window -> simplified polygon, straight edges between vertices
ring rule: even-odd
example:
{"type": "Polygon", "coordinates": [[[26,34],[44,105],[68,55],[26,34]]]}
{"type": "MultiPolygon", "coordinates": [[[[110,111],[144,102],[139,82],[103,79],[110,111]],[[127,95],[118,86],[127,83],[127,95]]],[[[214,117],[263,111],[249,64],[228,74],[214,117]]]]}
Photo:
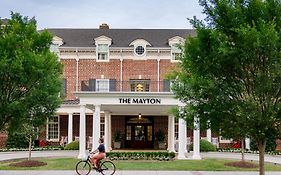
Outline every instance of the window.
{"type": "Polygon", "coordinates": [[[131,133],[132,135],[131,130],[131,126],[126,126],[126,132],[127,130],[126,135],[126,140],[131,140],[131,133]]]}
{"type": "Polygon", "coordinates": [[[50,46],[50,51],[58,55],[59,55],[59,44],[53,44],[53,42],[50,46]]]}
{"type": "Polygon", "coordinates": [[[64,79],[62,79],[62,84],[61,88],[60,95],[61,98],[65,98],[67,94],[67,81],[64,77],[64,79]]]}
{"type": "Polygon", "coordinates": [[[181,58],[182,54],[182,53],[180,49],[177,45],[172,45],[171,48],[172,60],[179,60],[181,58]]]}
{"type": "Polygon", "coordinates": [[[108,44],[98,44],[97,49],[97,59],[100,60],[108,60],[109,47],[108,44]]]}
{"type": "Polygon", "coordinates": [[[130,83],[131,91],[134,92],[149,92],[150,90],[149,84],[149,80],[131,80],[130,83]]]}
{"type": "Polygon", "coordinates": [[[174,128],[175,130],[174,135],[175,133],[174,137],[176,141],[177,139],[178,141],[179,131],[178,118],[175,118],[175,128],[174,128]]]}
{"type": "Polygon", "coordinates": [[[55,117],[52,117],[48,119],[47,130],[47,140],[54,140],[58,141],[59,139],[59,117],[57,116],[53,116],[55,117]]]}
{"type": "Polygon", "coordinates": [[[140,56],[144,55],[145,50],[143,46],[137,46],[135,49],[135,51],[136,55],[140,56]]]}
{"type": "Polygon", "coordinates": [[[96,91],[101,92],[109,92],[109,79],[97,79],[96,82],[96,91]]]}
{"type": "Polygon", "coordinates": [[[102,115],[100,117],[100,136],[101,138],[104,137],[105,133],[105,117],[106,116],[102,115]]]}

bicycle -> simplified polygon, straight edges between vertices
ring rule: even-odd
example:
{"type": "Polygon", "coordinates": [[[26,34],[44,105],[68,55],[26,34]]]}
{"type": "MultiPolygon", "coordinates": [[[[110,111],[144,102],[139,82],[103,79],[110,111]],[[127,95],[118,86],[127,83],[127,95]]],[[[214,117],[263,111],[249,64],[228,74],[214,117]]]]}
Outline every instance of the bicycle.
{"type": "Polygon", "coordinates": [[[115,165],[112,161],[103,159],[104,160],[100,160],[100,166],[97,168],[92,165],[90,157],[90,153],[87,158],[87,160],[83,160],[79,161],[76,165],[76,173],[79,175],[88,175],[91,171],[93,169],[100,173],[104,175],[112,175],[114,174],[116,169],[115,165]]]}

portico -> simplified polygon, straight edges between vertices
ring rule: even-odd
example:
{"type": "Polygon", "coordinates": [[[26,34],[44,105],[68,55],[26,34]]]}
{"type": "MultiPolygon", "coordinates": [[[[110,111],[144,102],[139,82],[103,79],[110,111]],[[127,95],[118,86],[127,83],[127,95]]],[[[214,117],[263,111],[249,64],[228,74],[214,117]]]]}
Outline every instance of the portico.
{"type": "MultiPolygon", "coordinates": [[[[124,137],[124,146],[128,147],[134,144],[139,146],[143,145],[148,147],[154,144],[154,133],[160,129],[164,130],[167,136],[166,143],[166,147],[168,151],[175,151],[175,118],[170,111],[172,107],[177,107],[185,105],[177,100],[172,93],[168,92],[155,93],[151,92],[142,92],[138,93],[128,92],[112,92],[108,93],[96,92],[78,92],[74,94],[80,99],[79,108],[80,117],[79,128],[79,153],[78,158],[86,158],[86,111],[91,110],[93,115],[92,128],[92,149],[98,148],[98,140],[101,136],[100,129],[100,122],[101,112],[104,113],[104,136],[106,150],[109,151],[112,149],[112,134],[117,131],[116,128],[120,128],[124,137]],[[118,123],[122,123],[122,126],[118,126],[118,123]],[[139,134],[144,135],[141,138],[139,134]],[[118,122],[115,121],[119,118],[118,122]]],[[[186,147],[186,123],[180,119],[178,126],[179,126],[178,136],[179,144],[178,157],[181,159],[185,159],[186,147]]],[[[194,157],[196,159],[200,158],[200,150],[198,151],[194,157]]],[[[194,141],[197,145],[199,149],[199,141],[194,141]]],[[[196,139],[200,139],[200,137],[193,137],[196,139]]],[[[69,124],[69,131],[71,126],[70,124],[69,124]]]]}

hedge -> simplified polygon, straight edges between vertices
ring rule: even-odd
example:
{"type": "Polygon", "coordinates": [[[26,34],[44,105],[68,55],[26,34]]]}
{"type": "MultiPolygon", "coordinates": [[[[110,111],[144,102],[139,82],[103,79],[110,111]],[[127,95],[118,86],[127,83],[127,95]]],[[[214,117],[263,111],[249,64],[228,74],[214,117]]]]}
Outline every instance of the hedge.
{"type": "Polygon", "coordinates": [[[175,153],[173,152],[109,152],[105,154],[109,159],[114,160],[152,160],[167,161],[171,160],[175,158],[175,153]]]}

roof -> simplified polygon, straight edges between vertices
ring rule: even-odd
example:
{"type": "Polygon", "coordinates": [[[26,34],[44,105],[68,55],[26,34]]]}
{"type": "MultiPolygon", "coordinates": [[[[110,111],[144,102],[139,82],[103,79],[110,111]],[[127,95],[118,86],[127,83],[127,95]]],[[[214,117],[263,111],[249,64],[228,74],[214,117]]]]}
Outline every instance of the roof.
{"type": "Polygon", "coordinates": [[[64,44],[61,46],[66,47],[91,47],[95,46],[94,43],[94,39],[103,35],[112,39],[112,43],[111,47],[128,47],[131,42],[137,39],[143,39],[147,41],[154,47],[169,47],[168,40],[173,37],[178,36],[185,38],[188,36],[195,36],[196,32],[194,29],[46,29],[54,35],[59,37],[63,39],[64,44]]]}
{"type": "Polygon", "coordinates": [[[4,24],[8,24],[9,19],[5,18],[3,19],[0,18],[1,23],[0,21],[0,23],[4,24]]]}

